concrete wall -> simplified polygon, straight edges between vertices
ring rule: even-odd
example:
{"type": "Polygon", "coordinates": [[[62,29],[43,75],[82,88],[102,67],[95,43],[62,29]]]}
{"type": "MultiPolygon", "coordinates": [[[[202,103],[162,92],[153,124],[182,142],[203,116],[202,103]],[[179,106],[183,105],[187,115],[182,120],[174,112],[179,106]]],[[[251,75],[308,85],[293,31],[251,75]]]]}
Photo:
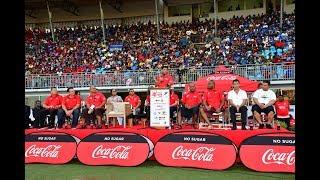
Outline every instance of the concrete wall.
{"type": "Polygon", "coordinates": [[[290,5],[285,4],[284,7],[284,11],[288,14],[289,14],[293,13],[295,8],[295,4],[288,4],[290,5]]]}
{"type": "MultiPolygon", "coordinates": [[[[220,12],[217,14],[217,18],[219,19],[223,18],[224,19],[229,19],[233,17],[234,16],[245,16],[252,15],[265,14],[265,8],[256,8],[258,9],[243,10],[228,12],[220,12]]],[[[206,19],[214,19],[214,13],[209,13],[209,17],[204,18],[200,18],[201,22],[202,21],[206,19]]]]}
{"type": "MultiPolygon", "coordinates": [[[[104,3],[103,8],[105,19],[122,18],[128,17],[143,16],[155,15],[155,6],[154,1],[150,0],[144,0],[146,1],[130,2],[124,3],[122,8],[123,14],[114,9],[110,6],[104,3]]],[[[91,6],[79,7],[80,16],[76,16],[72,14],[61,9],[51,9],[52,15],[52,21],[55,22],[76,21],[91,20],[95,20],[100,19],[100,12],[98,2],[96,6],[91,6]]],[[[48,23],[48,16],[47,9],[42,9],[44,10],[39,10],[38,14],[34,15],[38,18],[32,18],[28,16],[25,16],[25,23],[48,23]]],[[[158,7],[160,14],[163,10],[163,6],[161,2],[158,7]]]]}

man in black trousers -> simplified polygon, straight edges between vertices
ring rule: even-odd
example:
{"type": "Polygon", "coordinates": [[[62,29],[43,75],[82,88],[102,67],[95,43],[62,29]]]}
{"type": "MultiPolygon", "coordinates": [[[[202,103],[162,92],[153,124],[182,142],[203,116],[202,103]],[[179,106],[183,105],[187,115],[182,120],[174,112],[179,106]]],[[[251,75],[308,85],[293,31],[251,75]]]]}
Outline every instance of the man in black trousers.
{"type": "Polygon", "coordinates": [[[247,97],[247,93],[243,90],[240,89],[240,83],[238,79],[234,79],[236,80],[233,80],[233,90],[229,91],[228,94],[228,98],[230,106],[229,112],[230,110],[230,115],[231,121],[233,125],[232,130],[236,130],[237,129],[236,124],[236,113],[241,113],[242,129],[242,130],[246,130],[247,112],[247,108],[246,106],[248,98],[247,97]]]}
{"type": "Polygon", "coordinates": [[[33,116],[35,118],[34,123],[34,127],[37,128],[43,128],[45,125],[45,120],[46,116],[44,112],[43,111],[45,110],[43,106],[42,105],[40,100],[36,100],[35,102],[35,106],[32,110],[33,116]]]}

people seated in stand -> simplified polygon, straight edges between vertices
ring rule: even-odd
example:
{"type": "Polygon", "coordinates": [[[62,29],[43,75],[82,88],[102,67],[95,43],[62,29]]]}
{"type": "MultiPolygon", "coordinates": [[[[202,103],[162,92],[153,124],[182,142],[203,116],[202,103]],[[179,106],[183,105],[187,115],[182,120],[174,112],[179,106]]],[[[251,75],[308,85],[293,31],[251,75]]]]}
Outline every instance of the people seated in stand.
{"type": "Polygon", "coordinates": [[[158,88],[166,88],[171,86],[172,84],[173,86],[174,80],[173,82],[173,77],[169,74],[168,69],[167,67],[163,67],[161,74],[158,77],[157,75],[155,82],[156,80],[155,86],[158,88]]]}
{"type": "Polygon", "coordinates": [[[212,128],[211,124],[209,120],[208,116],[210,116],[214,113],[217,113],[224,112],[224,107],[223,109],[224,103],[224,98],[222,92],[216,89],[215,88],[215,84],[213,80],[209,80],[207,87],[207,91],[204,93],[203,98],[203,108],[202,108],[204,112],[203,115],[204,120],[208,123],[210,129],[211,128],[212,128]]]}
{"type": "Polygon", "coordinates": [[[236,113],[241,113],[241,116],[242,130],[246,130],[247,116],[247,106],[246,108],[247,101],[248,99],[247,94],[244,90],[240,89],[240,83],[238,79],[234,79],[236,80],[233,80],[233,90],[229,91],[228,94],[228,98],[230,106],[230,109],[229,107],[231,121],[233,126],[232,125],[232,130],[236,130],[237,129],[236,122],[236,113]]]}
{"type": "Polygon", "coordinates": [[[95,86],[91,86],[89,90],[90,92],[90,93],[86,100],[86,109],[84,109],[83,115],[85,119],[86,124],[96,124],[95,120],[97,120],[97,128],[102,128],[102,117],[105,110],[104,106],[105,108],[106,99],[104,95],[101,92],[97,91],[96,87],[95,86]]]}
{"type": "MultiPolygon", "coordinates": [[[[122,100],[121,96],[117,95],[117,93],[116,89],[112,89],[111,92],[111,96],[107,98],[107,103],[122,102],[123,102],[123,98],[122,100]]],[[[117,117],[117,118],[119,125],[122,125],[123,119],[122,117],[117,117]]],[[[112,118],[113,122],[113,126],[115,126],[116,122],[115,120],[116,118],[114,117],[112,118]]]]}
{"type": "Polygon", "coordinates": [[[279,120],[280,121],[285,122],[287,126],[287,129],[290,130],[290,123],[291,115],[289,114],[290,108],[290,104],[288,100],[284,100],[284,98],[282,94],[280,94],[278,95],[278,99],[275,103],[275,107],[276,111],[275,119],[279,120]]]}
{"type": "Polygon", "coordinates": [[[139,114],[140,114],[140,109],[141,101],[139,96],[134,93],[136,92],[132,89],[129,90],[129,95],[125,98],[125,102],[129,102],[132,108],[132,115],[131,113],[128,117],[128,126],[131,127],[132,127],[133,123],[133,118],[137,117],[135,116],[139,114]]]}
{"type": "MultiPolygon", "coordinates": [[[[42,112],[44,117],[49,114],[49,120],[48,118],[49,123],[48,124],[48,128],[50,129],[54,128],[55,122],[55,116],[58,115],[58,122],[61,121],[61,113],[57,113],[64,110],[61,109],[62,105],[63,98],[62,96],[58,94],[57,88],[53,87],[52,89],[51,87],[51,94],[47,97],[43,103],[44,110],[42,112]]],[[[40,119],[44,121],[46,119],[40,119]]],[[[41,121],[40,124],[42,123],[41,121]]]]}
{"type": "Polygon", "coordinates": [[[65,124],[65,120],[67,116],[68,117],[72,119],[71,129],[72,128],[76,128],[76,127],[78,124],[78,122],[80,114],[80,109],[79,109],[81,101],[80,96],[75,94],[75,91],[73,87],[68,87],[70,88],[67,88],[68,95],[64,96],[63,98],[62,107],[63,111],[59,111],[57,115],[61,117],[60,121],[58,121],[58,128],[62,128],[63,124],[65,124]]]}
{"type": "Polygon", "coordinates": [[[264,80],[262,84],[262,89],[259,89],[254,92],[253,99],[255,103],[256,104],[252,106],[253,114],[254,112],[254,117],[257,121],[259,124],[259,129],[263,129],[264,127],[264,125],[262,121],[261,114],[263,111],[267,116],[267,123],[266,127],[269,129],[272,129],[272,125],[271,124],[273,120],[275,112],[274,114],[274,110],[273,105],[274,104],[276,100],[276,96],[274,92],[269,89],[270,81],[268,81],[264,80]]]}
{"type": "Polygon", "coordinates": [[[35,105],[33,109],[32,108],[32,113],[34,118],[34,122],[33,124],[34,128],[43,128],[45,125],[45,121],[46,115],[42,112],[45,110],[43,106],[42,105],[40,100],[36,100],[35,103],[35,105]]]}
{"type": "Polygon", "coordinates": [[[196,119],[198,118],[199,108],[200,105],[202,100],[201,97],[201,96],[196,90],[196,88],[195,83],[190,83],[189,86],[189,92],[184,92],[184,93],[181,100],[181,111],[179,111],[178,120],[178,124],[181,125],[182,123],[182,119],[187,118],[187,119],[191,119],[192,117],[192,124],[195,124],[196,119]]]}

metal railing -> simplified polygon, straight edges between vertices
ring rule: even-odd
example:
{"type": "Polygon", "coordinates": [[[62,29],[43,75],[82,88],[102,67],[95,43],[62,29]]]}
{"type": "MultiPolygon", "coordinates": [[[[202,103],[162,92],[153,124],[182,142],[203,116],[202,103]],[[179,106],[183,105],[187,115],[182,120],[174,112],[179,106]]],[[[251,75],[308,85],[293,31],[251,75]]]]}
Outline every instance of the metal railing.
{"type": "MultiPolygon", "coordinates": [[[[160,70],[154,70],[152,71],[136,71],[114,72],[107,72],[103,74],[84,73],[74,74],[65,74],[59,75],[55,74],[45,75],[27,75],[25,78],[25,89],[45,89],[53,87],[65,88],[70,86],[75,87],[86,87],[93,85],[101,87],[118,86],[128,86],[151,85],[155,84],[155,77],[160,74],[160,70]]],[[[279,80],[295,80],[295,64],[283,65],[285,64],[272,64],[270,65],[257,65],[235,66],[227,66],[231,71],[233,73],[250,79],[251,80],[270,80],[274,81],[279,80]]],[[[195,81],[199,78],[207,75],[215,73],[216,67],[203,67],[199,68],[179,69],[169,69],[170,73],[174,78],[176,84],[183,84],[195,81]]]]}

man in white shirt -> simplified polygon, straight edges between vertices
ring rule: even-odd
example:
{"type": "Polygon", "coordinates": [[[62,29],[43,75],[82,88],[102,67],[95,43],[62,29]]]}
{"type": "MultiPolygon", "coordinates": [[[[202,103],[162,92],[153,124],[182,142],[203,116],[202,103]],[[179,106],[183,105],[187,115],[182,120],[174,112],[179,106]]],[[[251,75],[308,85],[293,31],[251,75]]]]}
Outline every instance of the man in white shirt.
{"type": "MultiPolygon", "coordinates": [[[[122,100],[121,96],[117,95],[117,93],[116,89],[112,89],[111,92],[111,96],[107,98],[107,103],[122,102],[123,102],[123,98],[122,100]]],[[[122,125],[123,118],[122,117],[119,117],[117,118],[119,125],[122,125]]],[[[113,119],[113,126],[115,126],[115,118],[111,118],[113,119]]]]}
{"type": "Polygon", "coordinates": [[[262,89],[259,89],[254,92],[253,99],[255,103],[256,104],[252,106],[252,110],[254,114],[255,119],[257,120],[260,125],[259,124],[259,129],[260,129],[264,128],[264,124],[262,122],[261,117],[261,113],[264,112],[267,116],[268,124],[265,126],[269,129],[272,129],[271,123],[274,117],[274,113],[275,113],[273,106],[273,105],[276,101],[276,96],[274,92],[269,89],[270,81],[263,81],[262,85],[262,89]]]}
{"type": "Polygon", "coordinates": [[[247,109],[246,104],[248,99],[247,94],[244,90],[241,90],[239,86],[240,84],[239,80],[238,79],[234,79],[236,80],[233,80],[233,90],[229,91],[228,94],[228,100],[230,105],[230,109],[229,107],[231,121],[233,125],[232,130],[236,130],[237,129],[236,124],[236,113],[241,113],[242,130],[246,130],[247,113],[247,109]]]}

